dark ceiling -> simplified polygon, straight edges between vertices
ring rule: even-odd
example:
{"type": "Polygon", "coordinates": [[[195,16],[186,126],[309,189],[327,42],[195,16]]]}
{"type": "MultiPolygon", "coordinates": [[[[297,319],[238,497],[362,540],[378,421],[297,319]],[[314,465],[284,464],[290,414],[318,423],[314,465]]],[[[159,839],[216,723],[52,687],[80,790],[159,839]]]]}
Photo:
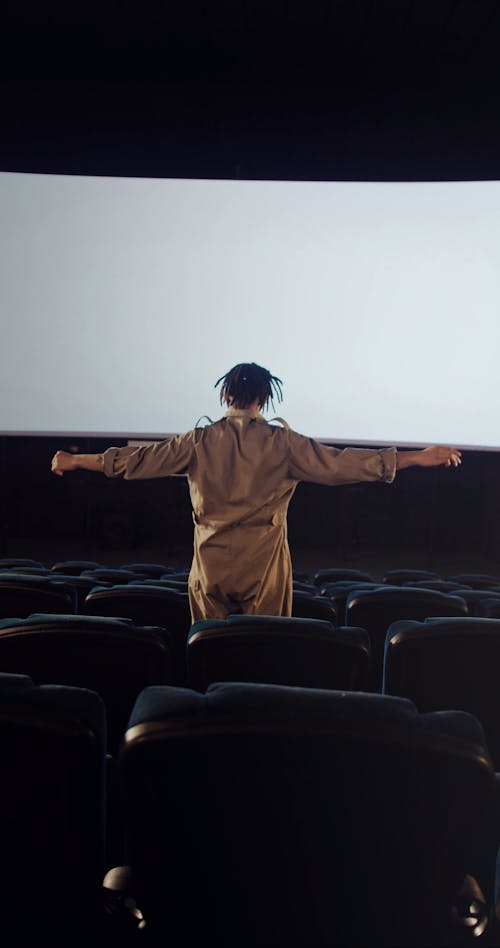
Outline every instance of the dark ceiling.
{"type": "Polygon", "coordinates": [[[500,3],[496,0],[298,0],[227,0],[209,3],[195,0],[173,3],[86,2],[77,6],[48,0],[34,12],[13,0],[2,15],[3,79],[1,85],[0,168],[81,173],[234,177],[408,179],[500,177],[500,3]]]}

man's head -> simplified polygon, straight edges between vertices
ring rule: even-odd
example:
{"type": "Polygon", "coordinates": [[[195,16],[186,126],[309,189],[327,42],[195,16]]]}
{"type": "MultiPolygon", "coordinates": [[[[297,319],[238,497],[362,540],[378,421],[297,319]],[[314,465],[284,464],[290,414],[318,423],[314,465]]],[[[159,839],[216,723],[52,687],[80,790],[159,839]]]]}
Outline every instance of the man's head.
{"type": "Polygon", "coordinates": [[[282,401],[281,380],[273,375],[266,369],[254,363],[243,363],[235,366],[215,383],[215,387],[222,383],[220,394],[221,405],[224,401],[230,406],[241,409],[246,408],[257,402],[260,408],[267,408],[269,401],[274,409],[273,397],[277,398],[278,402],[282,401]]]}

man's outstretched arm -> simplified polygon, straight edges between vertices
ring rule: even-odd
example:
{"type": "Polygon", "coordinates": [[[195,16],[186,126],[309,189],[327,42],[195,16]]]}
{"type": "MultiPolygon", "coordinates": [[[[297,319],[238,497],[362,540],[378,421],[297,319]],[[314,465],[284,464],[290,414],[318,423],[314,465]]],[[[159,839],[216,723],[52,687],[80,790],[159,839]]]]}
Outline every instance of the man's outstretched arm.
{"type": "Polygon", "coordinates": [[[423,449],[412,451],[397,451],[396,466],[398,471],[413,466],[432,467],[443,465],[446,467],[456,467],[461,464],[461,452],[454,448],[438,446],[431,446],[423,449]]]}
{"type": "Polygon", "coordinates": [[[152,478],[187,474],[193,454],[197,432],[193,431],[181,435],[173,436],[162,441],[138,445],[129,444],[120,448],[110,447],[101,454],[74,454],[64,451],[57,451],[52,460],[52,472],[59,475],[80,469],[103,473],[109,477],[124,477],[125,479],[152,478]]]}
{"type": "Polygon", "coordinates": [[[104,468],[103,454],[72,454],[66,451],[58,450],[52,458],[51,467],[52,472],[60,476],[67,472],[81,469],[98,472],[103,472],[104,468]]]}

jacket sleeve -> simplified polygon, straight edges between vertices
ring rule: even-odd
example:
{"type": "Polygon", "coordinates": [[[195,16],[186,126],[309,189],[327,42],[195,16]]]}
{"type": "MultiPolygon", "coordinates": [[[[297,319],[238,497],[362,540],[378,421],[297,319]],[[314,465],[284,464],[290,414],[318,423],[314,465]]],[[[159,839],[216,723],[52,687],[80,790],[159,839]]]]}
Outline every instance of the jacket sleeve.
{"type": "Polygon", "coordinates": [[[106,476],[111,477],[122,477],[126,479],[140,479],[155,478],[178,475],[184,475],[188,473],[194,450],[194,432],[188,432],[162,441],[139,447],[127,446],[120,448],[112,447],[106,450],[103,455],[103,469],[106,476]]]}
{"type": "Polygon", "coordinates": [[[392,447],[379,450],[351,448],[340,449],[326,446],[315,440],[289,430],[289,473],[291,478],[298,481],[307,481],[325,485],[338,485],[377,480],[390,483],[394,480],[397,466],[397,449],[392,447]]]}

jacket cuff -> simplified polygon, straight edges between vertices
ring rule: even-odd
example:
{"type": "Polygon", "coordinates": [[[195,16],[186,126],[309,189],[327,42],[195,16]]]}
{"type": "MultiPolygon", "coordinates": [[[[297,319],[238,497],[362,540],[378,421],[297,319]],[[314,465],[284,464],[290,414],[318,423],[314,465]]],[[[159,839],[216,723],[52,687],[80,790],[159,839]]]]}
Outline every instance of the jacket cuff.
{"type": "Polygon", "coordinates": [[[386,483],[392,483],[395,478],[397,467],[397,450],[394,446],[380,451],[381,455],[383,470],[382,480],[386,483]]]}
{"type": "Polygon", "coordinates": [[[106,450],[103,454],[103,470],[104,474],[108,477],[115,477],[118,475],[115,471],[115,463],[116,455],[120,448],[112,447],[106,450]]]}

